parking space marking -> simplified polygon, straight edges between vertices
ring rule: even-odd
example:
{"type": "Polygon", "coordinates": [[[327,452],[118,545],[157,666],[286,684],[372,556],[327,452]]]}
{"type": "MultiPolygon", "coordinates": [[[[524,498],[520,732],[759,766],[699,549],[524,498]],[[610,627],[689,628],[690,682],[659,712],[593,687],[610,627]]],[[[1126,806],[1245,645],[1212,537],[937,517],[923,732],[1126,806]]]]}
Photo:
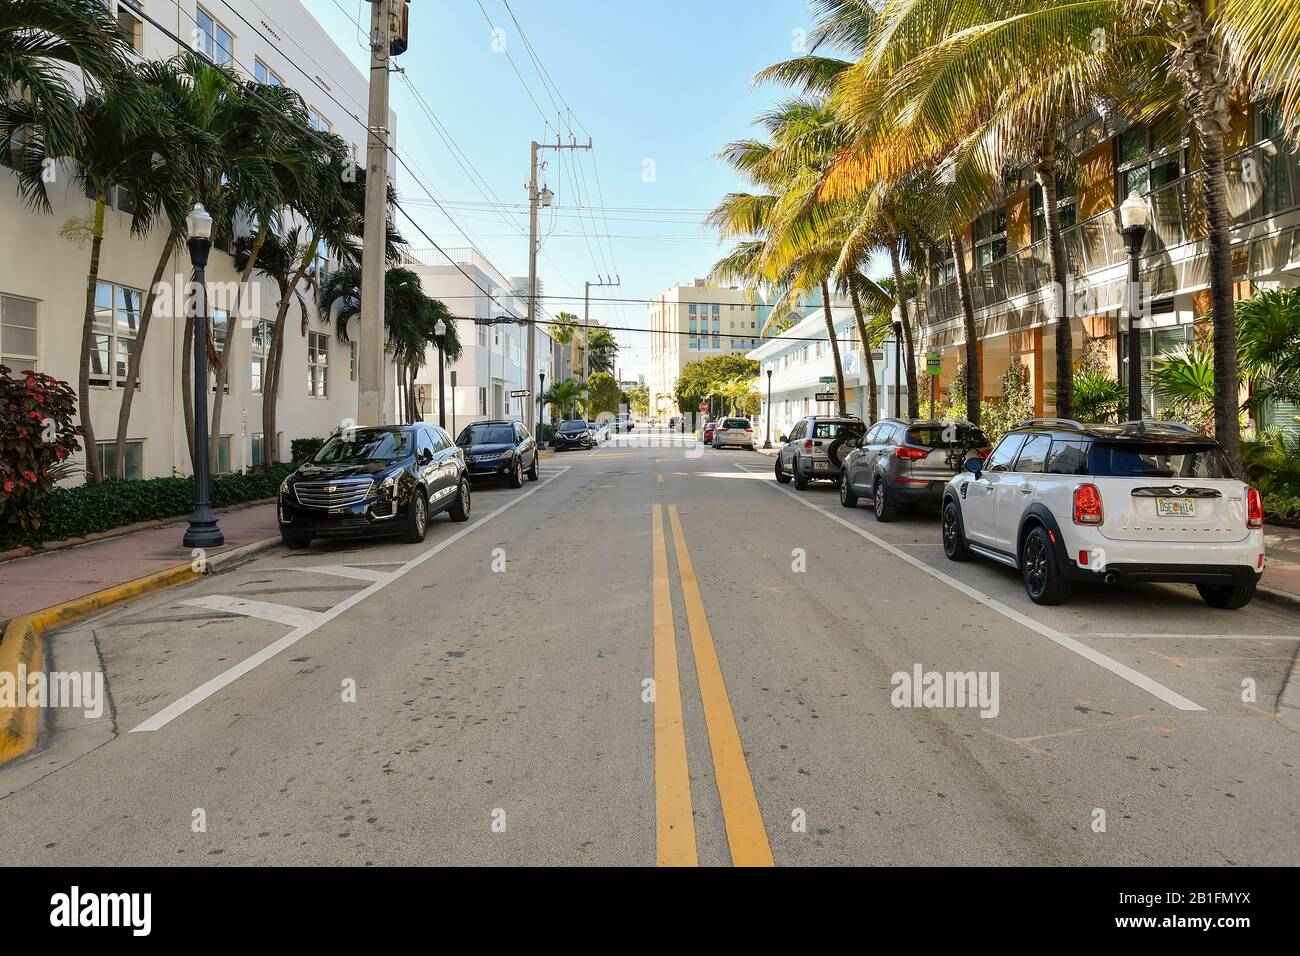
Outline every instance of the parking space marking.
{"type": "Polygon", "coordinates": [[[131,733],[157,731],[233,682],[372,595],[380,591],[477,529],[525,500],[565,474],[569,469],[566,465],[525,493],[513,498],[482,518],[471,522],[464,527],[402,565],[385,580],[376,582],[357,592],[327,611],[321,613],[317,622],[297,626],[289,633],[241,661],[170,704],[132,729],[131,733]]]}
{"type": "MultiPolygon", "coordinates": [[[[771,488],[810,508],[872,543],[876,546],[971,598],[982,605],[1092,662],[1179,710],[1186,711],[1206,711],[1202,706],[1138,671],[1027,615],[943,572],[848,520],[779,485],[772,479],[767,483],[771,488]]],[[[756,473],[737,462],[735,467],[752,474],[756,473]]]]}
{"type": "Polygon", "coordinates": [[[320,565],[318,566],[285,566],[274,569],[284,571],[297,571],[323,574],[367,581],[374,583],[389,580],[392,576],[392,572],[378,571],[363,567],[354,567],[342,565],[320,565]]]}
{"type": "Polygon", "coordinates": [[[1269,641],[1300,641],[1300,635],[1215,634],[1196,634],[1192,633],[1172,634],[1153,632],[1133,633],[1113,632],[1103,633],[1082,633],[1073,636],[1081,638],[1087,638],[1143,640],[1159,639],[1180,640],[1246,640],[1269,641]]]}
{"type": "Polygon", "coordinates": [[[269,602],[255,601],[224,595],[209,595],[201,597],[179,600],[177,604],[202,608],[270,621],[296,627],[306,627],[320,624],[323,616],[322,612],[269,602]]]}

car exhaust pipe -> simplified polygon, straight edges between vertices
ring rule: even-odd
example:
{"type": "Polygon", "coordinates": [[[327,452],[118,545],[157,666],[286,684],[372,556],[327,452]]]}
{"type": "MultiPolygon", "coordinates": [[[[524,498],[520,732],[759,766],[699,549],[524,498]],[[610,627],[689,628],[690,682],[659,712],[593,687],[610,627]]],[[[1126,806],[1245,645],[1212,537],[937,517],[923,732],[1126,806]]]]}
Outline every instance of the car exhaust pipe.
{"type": "Polygon", "coordinates": [[[1104,577],[1105,583],[1112,585],[1119,583],[1119,576],[1117,572],[1112,571],[1106,573],[1104,577]]]}

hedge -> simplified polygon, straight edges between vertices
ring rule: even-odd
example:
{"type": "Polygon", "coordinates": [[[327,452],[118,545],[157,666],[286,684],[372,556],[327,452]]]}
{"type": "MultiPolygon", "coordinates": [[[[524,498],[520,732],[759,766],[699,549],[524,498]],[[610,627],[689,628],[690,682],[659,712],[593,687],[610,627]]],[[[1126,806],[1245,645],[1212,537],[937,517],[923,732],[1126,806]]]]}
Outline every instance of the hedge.
{"type": "Polygon", "coordinates": [[[312,459],[324,444],[327,439],[319,438],[300,438],[291,441],[291,459],[296,462],[304,462],[312,459]]]}
{"type": "MultiPolygon", "coordinates": [[[[31,533],[0,540],[0,550],[23,545],[29,546],[110,530],[134,523],[182,516],[192,512],[195,495],[194,477],[164,477],[146,480],[107,479],[97,485],[87,484],[69,488],[59,487],[40,500],[36,509],[41,519],[39,527],[31,533]]],[[[281,481],[297,467],[291,463],[280,463],[265,471],[257,470],[215,477],[211,483],[212,506],[218,508],[276,496],[281,481]]]]}

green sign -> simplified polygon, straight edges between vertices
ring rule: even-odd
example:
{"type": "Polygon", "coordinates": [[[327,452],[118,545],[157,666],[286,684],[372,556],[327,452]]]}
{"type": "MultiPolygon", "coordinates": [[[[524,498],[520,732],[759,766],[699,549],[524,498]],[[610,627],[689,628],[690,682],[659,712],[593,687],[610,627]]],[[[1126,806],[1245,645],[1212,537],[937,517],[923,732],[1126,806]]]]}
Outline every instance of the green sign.
{"type": "Polygon", "coordinates": [[[835,383],[836,381],[836,377],[832,375],[820,377],[819,381],[826,384],[835,383]]]}
{"type": "Polygon", "coordinates": [[[941,370],[942,354],[936,351],[927,352],[927,372],[932,375],[938,375],[941,370]]]}

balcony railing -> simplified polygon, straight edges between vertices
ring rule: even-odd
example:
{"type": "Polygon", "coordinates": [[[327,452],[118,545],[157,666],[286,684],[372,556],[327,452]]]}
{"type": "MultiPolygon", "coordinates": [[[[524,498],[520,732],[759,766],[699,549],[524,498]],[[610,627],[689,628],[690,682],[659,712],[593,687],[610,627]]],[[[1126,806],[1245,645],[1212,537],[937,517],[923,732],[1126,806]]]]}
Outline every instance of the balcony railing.
{"type": "MultiPolygon", "coordinates": [[[[1300,155],[1289,151],[1281,136],[1258,143],[1226,158],[1228,206],[1234,228],[1296,208],[1300,194],[1300,155]]],[[[1146,194],[1152,217],[1143,252],[1142,269],[1159,272],[1168,251],[1206,238],[1207,228],[1202,171],[1195,171],[1146,194]]],[[[974,311],[992,310],[1009,301],[1034,295],[1051,284],[1050,264],[1046,238],[969,273],[974,311]]],[[[1116,206],[1061,231],[1068,272],[1078,280],[1124,262],[1126,257],[1116,206]]],[[[920,317],[924,335],[961,315],[960,299],[954,279],[921,295],[920,317]]],[[[1156,294],[1166,294],[1195,282],[1188,271],[1181,283],[1173,280],[1166,270],[1163,280],[1156,283],[1156,294]]],[[[1200,285],[1208,280],[1208,271],[1201,268],[1200,285]]]]}

